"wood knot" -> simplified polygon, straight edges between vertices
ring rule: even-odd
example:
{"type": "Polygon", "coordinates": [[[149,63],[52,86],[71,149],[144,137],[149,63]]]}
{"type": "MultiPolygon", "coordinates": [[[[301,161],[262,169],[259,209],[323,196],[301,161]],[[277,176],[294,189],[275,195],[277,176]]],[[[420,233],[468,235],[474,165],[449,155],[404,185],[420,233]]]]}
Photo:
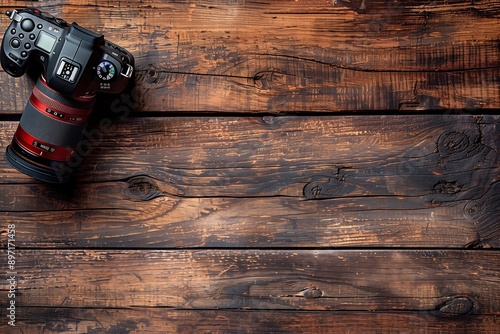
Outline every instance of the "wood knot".
{"type": "Polygon", "coordinates": [[[270,90],[272,87],[273,83],[282,83],[284,79],[284,75],[278,71],[271,69],[267,70],[266,70],[255,73],[252,78],[255,87],[262,90],[270,90]]]}
{"type": "Polygon", "coordinates": [[[125,191],[126,196],[131,200],[142,201],[146,201],[151,200],[162,195],[159,189],[154,180],[146,176],[140,176],[136,177],[133,177],[128,180],[128,186],[125,191]]]}
{"type": "Polygon", "coordinates": [[[150,64],[146,74],[146,78],[145,78],[148,83],[152,83],[154,84],[158,83],[158,72],[155,67],[151,64],[150,64]]]}
{"type": "Polygon", "coordinates": [[[448,132],[441,135],[438,140],[438,150],[441,155],[446,157],[450,156],[466,151],[469,146],[469,138],[466,134],[458,132],[448,132]]]}
{"type": "Polygon", "coordinates": [[[341,173],[341,169],[340,167],[333,177],[325,178],[319,180],[313,181],[305,185],[303,192],[304,197],[308,199],[324,199],[336,197],[348,193],[352,191],[353,187],[346,184],[346,176],[341,173]]]}
{"type": "Polygon", "coordinates": [[[300,295],[307,299],[319,298],[323,296],[323,291],[315,287],[309,287],[300,292],[300,295]]]}
{"type": "Polygon", "coordinates": [[[269,115],[265,115],[260,118],[260,122],[265,126],[270,127],[276,127],[274,128],[281,126],[286,123],[289,119],[288,117],[284,116],[269,115]]]}
{"type": "Polygon", "coordinates": [[[442,180],[435,184],[433,188],[434,193],[441,194],[451,195],[456,194],[462,191],[463,186],[457,184],[457,181],[446,181],[442,180]]]}
{"type": "Polygon", "coordinates": [[[485,208],[484,203],[483,203],[479,201],[471,201],[464,206],[464,213],[465,217],[471,220],[476,220],[480,218],[485,212],[485,208]]]}
{"type": "Polygon", "coordinates": [[[445,302],[437,307],[440,315],[449,316],[460,316],[468,314],[472,312],[475,306],[473,301],[469,297],[463,296],[455,296],[445,302]]]}
{"type": "Polygon", "coordinates": [[[480,222],[492,222],[497,221],[496,217],[497,217],[499,212],[498,199],[500,196],[500,182],[496,182],[490,185],[489,184],[487,191],[482,191],[479,196],[475,199],[468,202],[464,207],[463,212],[466,218],[472,220],[476,220],[480,222]]]}
{"type": "Polygon", "coordinates": [[[152,77],[156,77],[157,75],[156,69],[151,65],[148,70],[147,72],[148,76],[152,77]]]}
{"type": "Polygon", "coordinates": [[[444,133],[439,137],[437,144],[437,149],[440,157],[446,160],[459,160],[473,157],[473,156],[477,155],[484,149],[484,145],[481,143],[480,134],[476,134],[475,138],[471,138],[468,134],[460,132],[453,131],[444,133]]]}

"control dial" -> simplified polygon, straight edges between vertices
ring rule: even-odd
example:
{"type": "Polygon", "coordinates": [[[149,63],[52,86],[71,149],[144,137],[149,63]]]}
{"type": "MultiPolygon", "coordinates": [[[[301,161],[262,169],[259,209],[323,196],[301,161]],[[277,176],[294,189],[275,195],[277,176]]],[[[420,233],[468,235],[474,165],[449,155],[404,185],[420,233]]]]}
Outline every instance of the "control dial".
{"type": "Polygon", "coordinates": [[[116,73],[116,69],[114,65],[111,62],[107,61],[102,61],[97,67],[96,72],[98,77],[103,81],[109,81],[114,78],[116,73]]]}

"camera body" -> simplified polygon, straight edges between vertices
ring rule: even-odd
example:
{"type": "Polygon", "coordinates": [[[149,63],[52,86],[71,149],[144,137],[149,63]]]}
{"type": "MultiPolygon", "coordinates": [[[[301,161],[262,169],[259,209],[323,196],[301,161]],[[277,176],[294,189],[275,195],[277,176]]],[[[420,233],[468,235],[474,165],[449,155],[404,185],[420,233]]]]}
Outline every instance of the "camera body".
{"type": "Polygon", "coordinates": [[[1,51],[1,65],[7,73],[15,77],[22,76],[33,61],[37,61],[42,64],[45,79],[49,87],[62,94],[70,96],[81,96],[89,92],[114,94],[119,93],[125,89],[133,73],[134,57],[127,51],[104,39],[103,35],[98,34],[81,27],[75,23],[69,24],[64,20],[35,8],[28,8],[20,11],[14,10],[6,13],[12,21],[4,36],[1,51]]]}
{"type": "Polygon", "coordinates": [[[76,153],[84,133],[95,102],[96,93],[118,94],[125,90],[131,80],[134,70],[134,58],[130,52],[104,39],[103,35],[88,30],[75,23],[69,24],[64,20],[35,8],[29,8],[20,10],[7,11],[6,14],[12,21],[5,33],[0,54],[1,65],[8,74],[15,77],[23,76],[30,65],[37,62],[44,68],[28,100],[11,144],[7,147],[5,158],[10,165],[24,173],[43,181],[54,183],[63,183],[69,180],[73,168],[68,168],[72,158],[76,153]]]}

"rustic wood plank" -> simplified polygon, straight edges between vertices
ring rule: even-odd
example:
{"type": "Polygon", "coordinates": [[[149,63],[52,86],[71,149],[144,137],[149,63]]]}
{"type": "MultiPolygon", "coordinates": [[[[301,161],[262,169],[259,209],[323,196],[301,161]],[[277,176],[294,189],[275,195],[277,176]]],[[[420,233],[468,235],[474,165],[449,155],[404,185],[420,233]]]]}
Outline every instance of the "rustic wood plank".
{"type": "MultiPolygon", "coordinates": [[[[45,186],[17,172],[0,160],[0,247],[7,248],[8,225],[15,224],[17,329],[25,333],[184,332],[363,332],[472,333],[495,332],[500,326],[500,252],[500,216],[499,116],[478,115],[500,107],[500,2],[495,0],[431,2],[423,1],[270,1],[105,1],[96,5],[80,0],[51,0],[35,5],[100,32],[135,53],[137,62],[135,88],[119,96],[101,99],[89,137],[80,150],[84,163],[76,162],[76,182],[64,187],[45,186]],[[407,112],[406,116],[311,117],[199,117],[204,112],[250,115],[257,113],[349,113],[360,110],[383,114],[388,110],[407,112]],[[431,111],[444,108],[449,115],[408,116],[408,111],[431,111]],[[194,112],[198,117],[144,117],[194,112]]],[[[13,79],[1,73],[0,148],[7,147],[34,82],[31,77],[13,79]]],[[[8,286],[0,286],[0,318],[6,320],[8,286]]],[[[0,2],[0,10],[31,5],[24,1],[0,2]]],[[[4,257],[0,278],[5,282],[9,274],[4,257]]],[[[0,333],[13,329],[0,320],[0,333]]],[[[0,16],[0,26],[8,26],[8,18],[0,16]]]]}
{"type": "MultiPolygon", "coordinates": [[[[413,117],[386,116],[368,117],[165,118],[116,120],[112,130],[104,132],[76,172],[77,183],[71,188],[53,187],[36,182],[0,162],[0,210],[4,222],[18,224],[18,241],[25,247],[97,247],[126,248],[131,244],[139,248],[158,247],[368,247],[500,247],[498,199],[500,195],[498,152],[498,116],[432,115],[413,117]]],[[[6,146],[16,126],[16,122],[3,122],[0,139],[6,146]]]]}
{"type": "MultiPolygon", "coordinates": [[[[160,251],[150,250],[18,250],[16,259],[17,283],[16,305],[38,307],[102,308],[159,307],[190,309],[261,309],[375,311],[435,311],[456,316],[471,314],[500,315],[500,252],[493,251],[424,250],[420,251],[340,250],[191,250],[160,251]]],[[[5,301],[2,301],[2,315],[6,312],[5,301]]],[[[6,287],[2,286],[1,294],[7,294],[6,287]]]]}
{"type": "MultiPolygon", "coordinates": [[[[17,228],[17,241],[24,248],[94,248],[165,248],[207,247],[228,248],[235,247],[242,248],[254,247],[265,248],[288,247],[409,247],[423,248],[432,247],[484,248],[499,247],[498,210],[490,208],[498,202],[489,203],[484,214],[475,219],[464,217],[463,203],[440,208],[424,208],[399,205],[380,208],[380,200],[329,200],[315,203],[291,199],[279,200],[206,199],[178,200],[167,197],[145,205],[122,200],[120,207],[109,202],[105,198],[94,198],[94,202],[102,201],[100,208],[94,203],[91,207],[79,207],[75,209],[3,213],[1,232],[5,232],[7,224],[15,224],[17,228]]],[[[107,184],[109,188],[121,188],[121,184],[107,184]]],[[[56,207],[62,203],[60,199],[54,199],[56,207]]],[[[107,197],[124,195],[104,193],[107,197]]],[[[0,243],[5,246],[5,239],[0,243]]]]}
{"type": "MultiPolygon", "coordinates": [[[[55,308],[41,308],[23,307],[16,325],[20,333],[59,333],[63,332],[74,333],[118,333],[122,334],[135,333],[258,333],[359,333],[388,332],[408,332],[420,334],[431,333],[494,333],[500,325],[500,316],[468,315],[459,317],[439,316],[438,312],[334,312],[294,311],[282,310],[278,311],[232,310],[178,310],[150,308],[118,309],[79,309],[59,307],[55,308]]],[[[0,325],[0,331],[7,332],[13,328],[0,325]]]]}
{"type": "MultiPolygon", "coordinates": [[[[155,0],[126,2],[108,1],[98,6],[75,0],[45,2],[39,6],[71,21],[79,22],[89,28],[103,32],[108,39],[119,43],[134,53],[137,61],[136,89],[134,93],[137,110],[171,112],[201,111],[236,112],[283,112],[369,110],[407,110],[500,108],[500,67],[499,30],[500,2],[496,0],[439,2],[408,1],[404,2],[370,1],[274,1],[266,3],[255,1],[183,1],[167,2],[155,0]]],[[[3,74],[0,79],[5,99],[0,99],[0,112],[5,113],[20,113],[28,97],[30,84],[27,78],[15,80],[3,74]]],[[[23,0],[1,4],[0,10],[27,5],[23,0]]],[[[9,19],[2,15],[1,24],[6,27],[9,19]]]]}

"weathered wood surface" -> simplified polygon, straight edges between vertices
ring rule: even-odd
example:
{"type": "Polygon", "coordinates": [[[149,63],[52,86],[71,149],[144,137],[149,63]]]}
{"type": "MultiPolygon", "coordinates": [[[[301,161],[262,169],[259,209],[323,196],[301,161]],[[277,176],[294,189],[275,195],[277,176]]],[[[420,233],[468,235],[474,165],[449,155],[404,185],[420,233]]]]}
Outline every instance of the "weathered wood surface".
{"type": "MultiPolygon", "coordinates": [[[[86,138],[71,166],[76,167],[75,181],[64,187],[45,185],[17,172],[0,159],[0,248],[6,250],[9,228],[15,225],[17,302],[15,329],[7,324],[9,263],[6,255],[0,259],[0,333],[315,333],[497,333],[500,326],[500,163],[500,117],[495,109],[500,107],[500,1],[283,1],[110,1],[52,0],[43,2],[1,1],[0,10],[34,5],[99,32],[135,53],[137,67],[135,88],[117,97],[102,98],[86,138]]],[[[34,82],[27,76],[15,80],[0,72],[0,149],[8,146],[34,82]]],[[[8,25],[7,16],[0,16],[0,27],[8,25]]]]}
{"type": "MultiPolygon", "coordinates": [[[[75,21],[91,29],[100,31],[110,40],[118,43],[133,52],[137,61],[137,110],[172,112],[201,111],[238,112],[282,112],[368,110],[417,110],[461,108],[469,110],[500,107],[500,19],[500,2],[496,0],[466,1],[352,1],[332,0],[294,1],[166,1],[154,0],[126,2],[113,0],[91,4],[75,0],[65,1],[45,1],[42,7],[70,21],[75,21]]],[[[3,96],[0,100],[0,111],[4,113],[20,113],[31,89],[27,78],[17,80],[2,74],[0,78],[3,96]]],[[[25,1],[3,1],[0,10],[27,6],[25,1]]],[[[8,17],[1,16],[0,26],[8,25],[8,17]]]]}
{"type": "MultiPolygon", "coordinates": [[[[328,331],[330,320],[337,324],[334,330],[349,332],[349,324],[361,333],[368,328],[407,330],[423,325],[421,333],[438,332],[456,328],[458,332],[493,332],[499,322],[499,251],[498,204],[500,192],[498,185],[498,116],[442,115],[412,116],[365,116],[333,117],[294,116],[272,117],[196,117],[115,119],[77,170],[77,182],[71,187],[48,186],[16,173],[3,163],[1,184],[4,237],[9,224],[16,224],[16,241],[22,249],[17,254],[19,326],[26,330],[41,328],[49,332],[95,332],[117,329],[126,332],[209,330],[217,332],[307,332],[312,328],[328,331]],[[327,250],[342,247],[374,247],[378,250],[327,250]],[[248,315],[261,326],[249,326],[248,315]],[[357,324],[368,311],[365,325],[357,324]],[[194,315],[196,322],[190,322],[185,314],[194,315]]],[[[2,143],[7,142],[15,128],[16,122],[2,122],[2,143]]]]}
{"type": "MultiPolygon", "coordinates": [[[[417,247],[498,247],[500,243],[499,210],[499,116],[436,115],[429,116],[296,117],[212,118],[137,118],[120,121],[101,134],[84,162],[76,171],[77,184],[73,188],[61,189],[37,183],[0,162],[4,221],[19,225],[18,239],[26,247],[95,247],[128,248],[133,241],[134,247],[266,247],[330,247],[334,246],[417,247]]],[[[17,123],[4,121],[2,142],[8,143],[17,123]]]]}
{"type": "Polygon", "coordinates": [[[15,300],[21,305],[70,308],[109,308],[154,307],[189,309],[261,309],[336,310],[367,311],[436,311],[453,315],[474,314],[500,314],[500,253],[495,251],[371,250],[181,250],[160,251],[124,250],[21,250],[18,254],[19,293],[15,300]]]}
{"type": "MultiPolygon", "coordinates": [[[[280,310],[279,312],[239,310],[175,310],[163,308],[101,309],[97,308],[85,309],[63,308],[27,308],[20,317],[20,322],[25,333],[38,333],[42,327],[46,333],[59,333],[63,332],[76,333],[179,333],[183,334],[204,333],[368,333],[494,333],[500,325],[500,317],[469,315],[460,317],[438,316],[424,312],[408,312],[400,311],[391,313],[387,312],[298,311],[280,310]]],[[[12,330],[1,325],[2,330],[12,330]]]]}

